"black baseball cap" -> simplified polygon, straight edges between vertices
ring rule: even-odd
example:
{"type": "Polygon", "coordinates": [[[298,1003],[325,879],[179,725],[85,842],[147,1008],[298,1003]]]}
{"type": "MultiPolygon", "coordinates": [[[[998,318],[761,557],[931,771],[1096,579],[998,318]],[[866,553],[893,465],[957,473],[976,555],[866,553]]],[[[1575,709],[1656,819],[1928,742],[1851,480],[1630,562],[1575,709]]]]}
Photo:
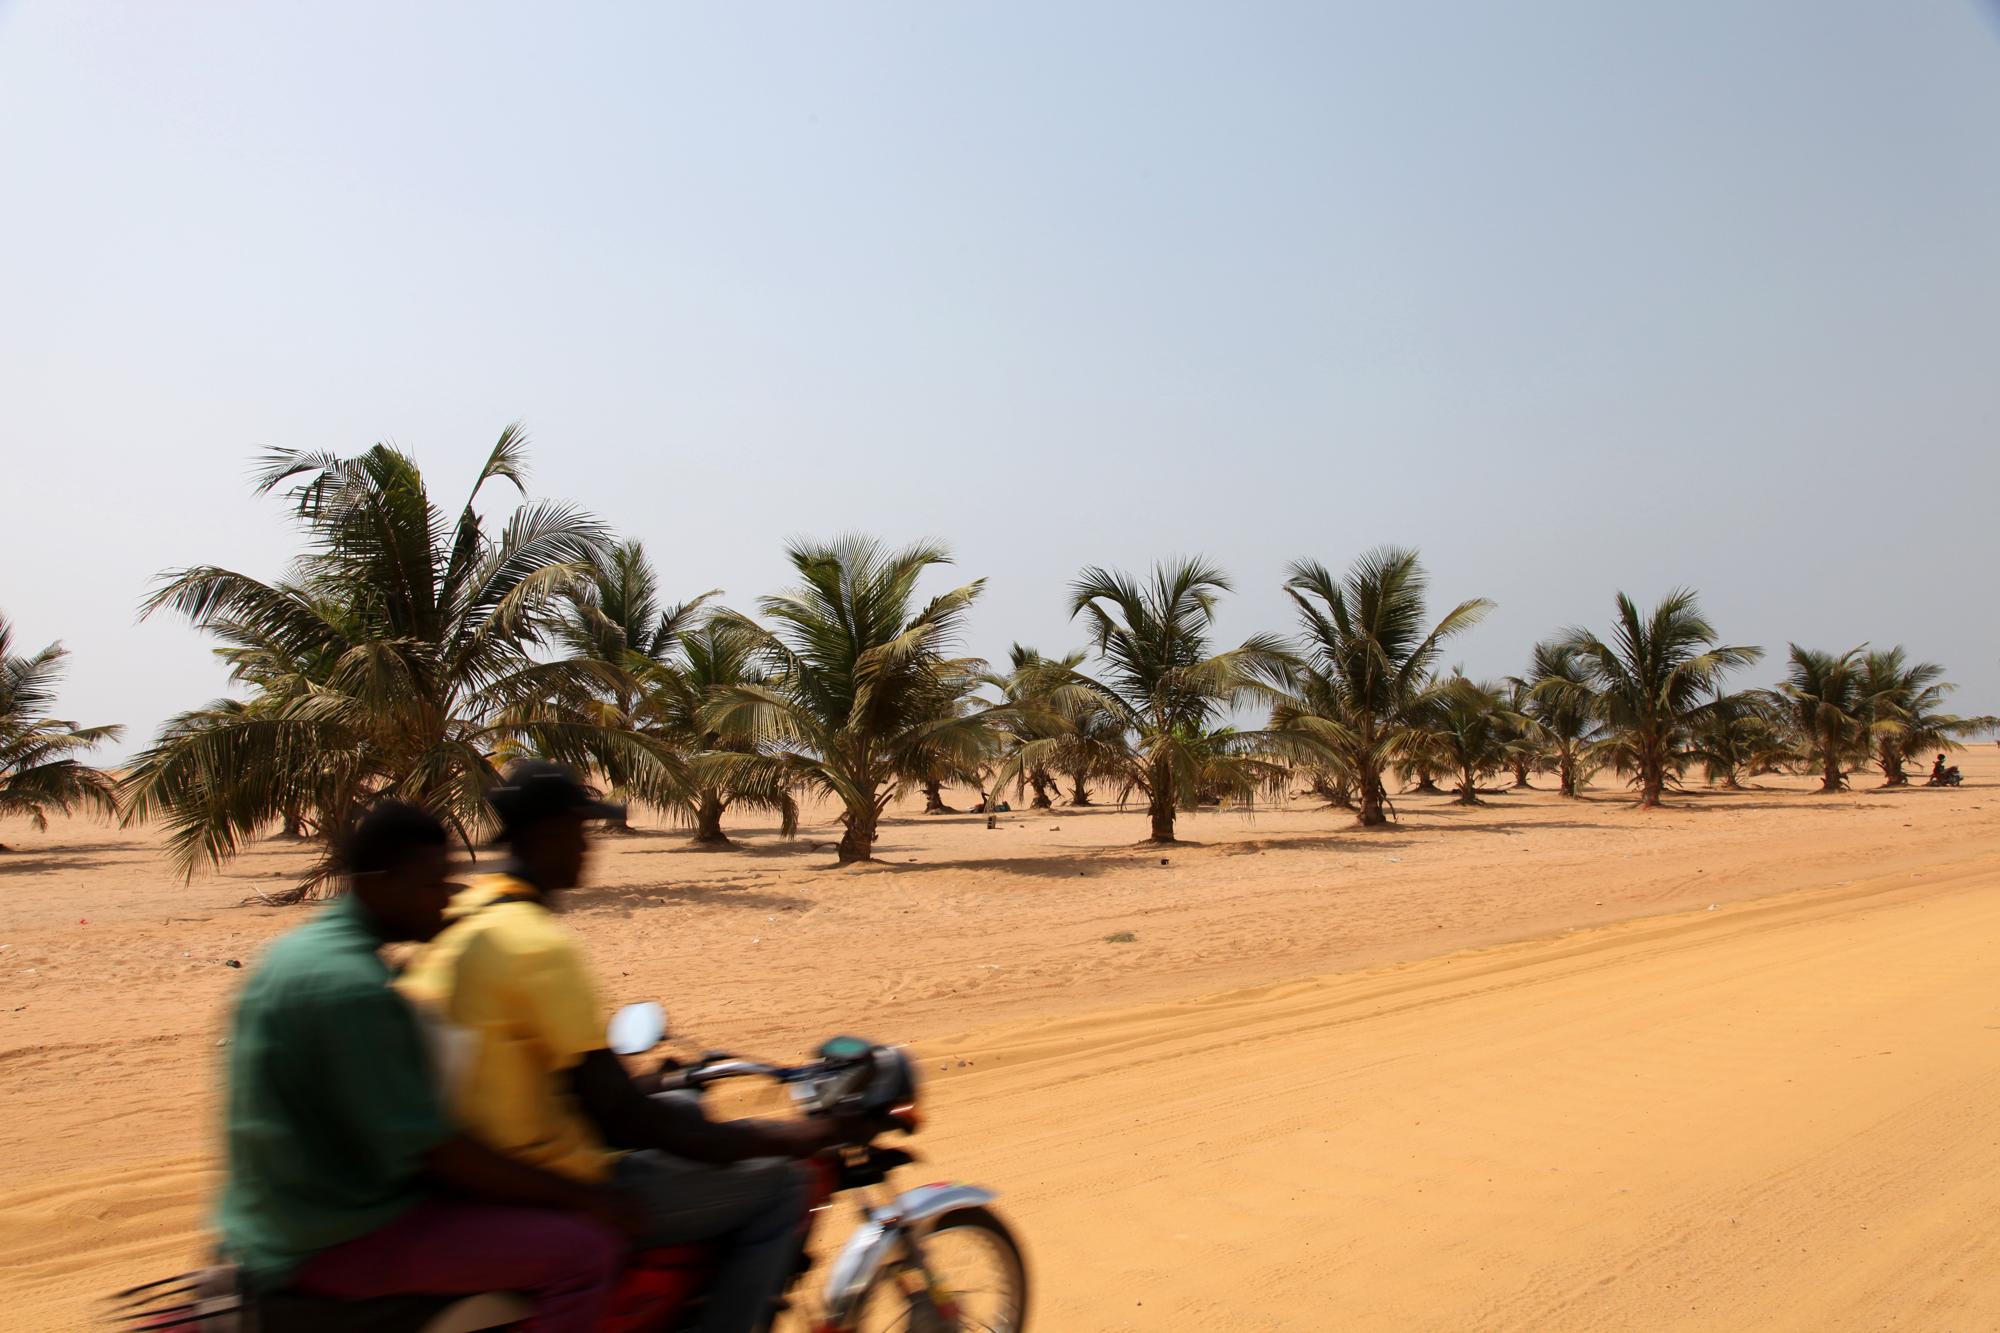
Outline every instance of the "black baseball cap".
{"type": "Polygon", "coordinates": [[[549,760],[524,760],[511,767],[500,785],[491,789],[486,796],[500,818],[503,834],[522,830],[545,818],[567,813],[587,819],[622,819],[626,813],[626,806],[599,800],[569,767],[549,760]]]}

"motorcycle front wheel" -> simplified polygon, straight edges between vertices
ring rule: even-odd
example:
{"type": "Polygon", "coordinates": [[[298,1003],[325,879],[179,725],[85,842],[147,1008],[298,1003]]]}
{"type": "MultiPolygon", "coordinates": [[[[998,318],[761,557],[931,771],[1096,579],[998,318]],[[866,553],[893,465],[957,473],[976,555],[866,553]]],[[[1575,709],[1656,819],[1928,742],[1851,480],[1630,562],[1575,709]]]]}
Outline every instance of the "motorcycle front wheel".
{"type": "Polygon", "coordinates": [[[1005,1224],[992,1212],[977,1206],[951,1210],[937,1218],[925,1233],[922,1243],[923,1259],[936,1285],[932,1291],[908,1289],[921,1286],[915,1275],[887,1269],[878,1274],[862,1302],[854,1333],[1023,1333],[1028,1299],[1027,1271],[1019,1247],[1005,1224]]]}

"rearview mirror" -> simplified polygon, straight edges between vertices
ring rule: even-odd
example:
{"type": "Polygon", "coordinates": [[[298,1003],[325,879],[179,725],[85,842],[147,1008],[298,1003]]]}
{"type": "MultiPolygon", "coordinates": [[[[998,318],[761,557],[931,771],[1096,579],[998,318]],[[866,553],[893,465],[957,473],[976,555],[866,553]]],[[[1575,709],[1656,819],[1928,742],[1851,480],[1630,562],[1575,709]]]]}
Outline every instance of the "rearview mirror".
{"type": "Polygon", "coordinates": [[[625,1056],[638,1055],[650,1050],[663,1040],[667,1032],[666,1017],[662,1006],[656,1002],[644,1002],[625,1006],[613,1015],[607,1027],[607,1046],[614,1054],[625,1056]]]}

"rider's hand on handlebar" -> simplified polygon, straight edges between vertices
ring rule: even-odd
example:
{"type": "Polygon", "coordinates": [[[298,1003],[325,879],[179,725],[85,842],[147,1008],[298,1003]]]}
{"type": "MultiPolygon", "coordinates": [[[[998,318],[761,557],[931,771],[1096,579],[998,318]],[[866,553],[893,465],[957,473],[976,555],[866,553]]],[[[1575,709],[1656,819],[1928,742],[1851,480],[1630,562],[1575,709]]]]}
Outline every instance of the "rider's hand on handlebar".
{"type": "Polygon", "coordinates": [[[650,1071],[643,1071],[633,1076],[633,1082],[643,1092],[649,1094],[685,1087],[684,1074],[687,1067],[684,1063],[667,1055],[650,1071]]]}

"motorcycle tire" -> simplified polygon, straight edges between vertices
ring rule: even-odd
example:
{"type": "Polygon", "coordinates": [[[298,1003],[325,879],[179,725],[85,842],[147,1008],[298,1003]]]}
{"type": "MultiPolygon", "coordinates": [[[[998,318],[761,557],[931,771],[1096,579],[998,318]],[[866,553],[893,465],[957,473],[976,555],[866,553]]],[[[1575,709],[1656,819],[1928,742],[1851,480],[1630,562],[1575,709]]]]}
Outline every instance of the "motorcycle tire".
{"type": "MultiPolygon", "coordinates": [[[[862,1301],[857,1333],[1025,1333],[1029,1294],[1028,1275],[1023,1255],[1010,1230],[998,1216],[983,1207],[971,1206],[952,1210],[939,1216],[926,1228],[924,1244],[927,1257],[954,1247],[957,1241],[970,1241],[986,1249],[995,1259],[999,1289],[965,1292],[967,1307],[978,1306],[979,1313],[969,1308],[952,1320],[942,1320],[927,1294],[907,1296],[890,1273],[880,1273],[862,1301]],[[986,1309],[997,1303],[997,1312],[986,1309]]],[[[940,1275],[949,1287],[953,1276],[948,1272],[940,1275]]]]}

